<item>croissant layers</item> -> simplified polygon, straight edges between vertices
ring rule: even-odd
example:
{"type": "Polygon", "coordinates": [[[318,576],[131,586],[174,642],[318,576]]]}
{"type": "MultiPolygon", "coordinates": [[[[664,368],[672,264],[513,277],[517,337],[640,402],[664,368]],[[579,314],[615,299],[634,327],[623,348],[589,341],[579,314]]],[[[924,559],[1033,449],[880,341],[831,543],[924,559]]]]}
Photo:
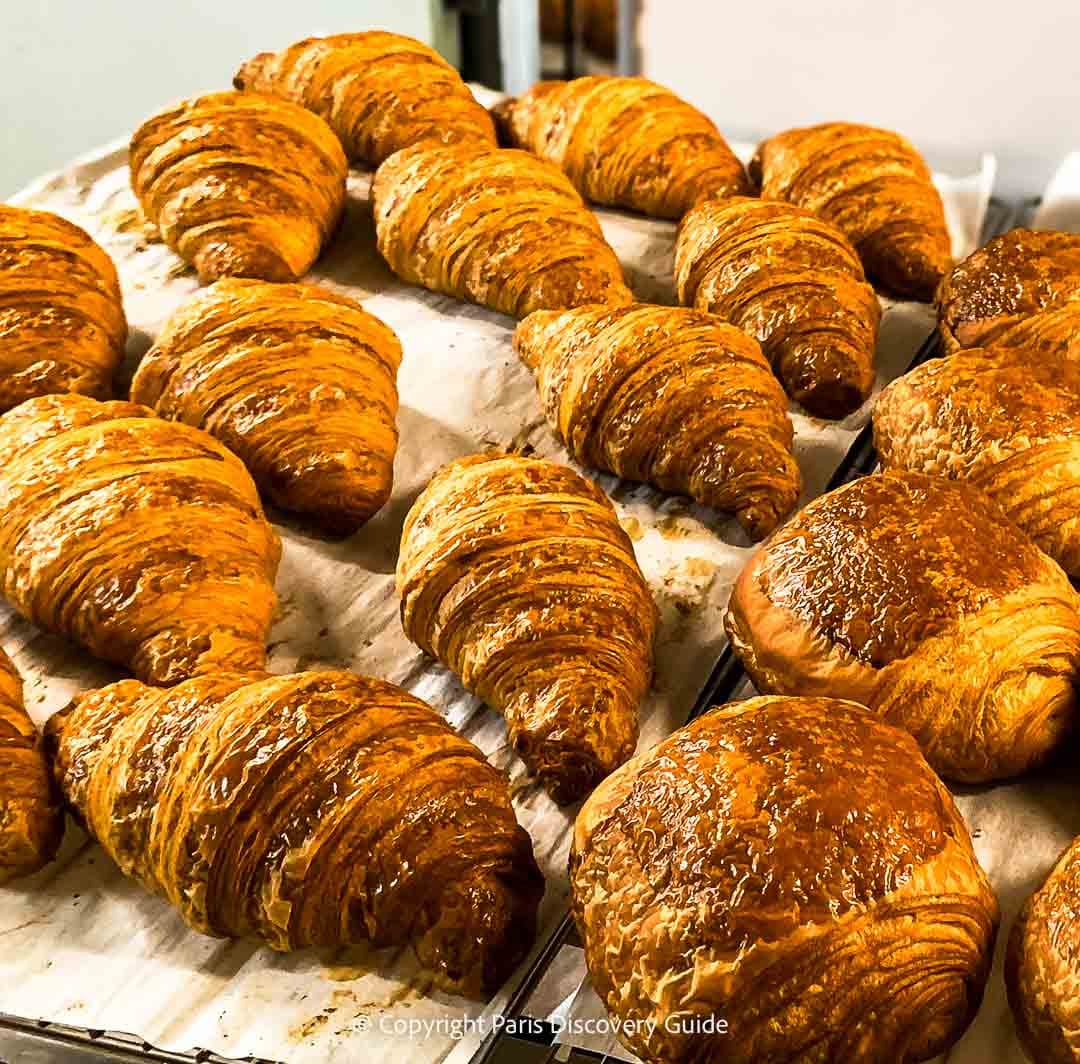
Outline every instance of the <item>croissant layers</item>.
{"type": "Polygon", "coordinates": [[[203,284],[227,276],[253,277],[269,281],[294,281],[306,273],[333,231],[343,207],[348,164],[338,139],[322,119],[291,101],[253,93],[223,92],[198,97],[165,109],[147,120],[134,134],[130,147],[131,186],[146,216],[157,226],[165,243],[196,269],[203,284]]]}
{"type": "Polygon", "coordinates": [[[645,1062],[740,1061],[746,1064],[906,1062],[933,1058],[957,1041],[977,1010],[991,964],[999,908],[953,800],[905,733],[871,717],[863,707],[837,699],[761,697],[715,709],[613,773],[586,801],[575,824],[570,866],[573,911],[594,988],[621,1025],[620,1037],[645,1062]]]}
{"type": "Polygon", "coordinates": [[[476,101],[456,70],[433,49],[412,38],[380,30],[303,40],[278,53],[262,53],[245,63],[234,77],[235,88],[280,96],[309,108],[327,122],[340,139],[349,159],[376,167],[394,152],[422,141],[435,144],[468,141],[478,147],[495,144],[495,133],[490,115],[476,101]]]}
{"type": "Polygon", "coordinates": [[[692,310],[636,304],[617,308],[585,307],[563,312],[537,311],[516,327],[514,348],[534,372],[548,420],[577,461],[627,478],[651,482],[664,490],[686,494],[708,506],[734,514],[755,540],[767,535],[795,505],[802,481],[791,450],[793,431],[784,396],[757,344],[746,334],[712,316],[692,310]]]}
{"type": "Polygon", "coordinates": [[[560,170],[524,152],[461,145],[433,148],[420,144],[397,152],[377,169],[372,189],[378,249],[392,270],[404,280],[520,318],[537,309],[561,309],[592,303],[621,305],[633,301],[616,256],[604,239],[598,222],[560,170]]]}
{"type": "Polygon", "coordinates": [[[543,460],[491,453],[453,461],[438,471],[406,517],[397,570],[403,629],[411,640],[458,675],[465,687],[505,715],[512,746],[533,773],[559,803],[573,802],[633,753],[638,734],[638,706],[649,685],[657,611],[627,538],[606,495],[572,470],[543,460]]]}
{"type": "Polygon", "coordinates": [[[513,147],[528,149],[562,169],[585,198],[599,204],[622,207],[658,217],[677,219],[702,198],[746,193],[751,189],[743,167],[710,119],[666,88],[640,77],[589,76],[567,81],[541,81],[522,96],[501,101],[493,110],[503,140],[513,147]]]}
{"type": "Polygon", "coordinates": [[[38,627],[69,637],[100,658],[127,667],[147,682],[169,684],[210,668],[258,669],[265,662],[265,642],[276,602],[272,586],[281,550],[277,536],[263,516],[256,488],[240,461],[207,433],[154,417],[148,408],[125,402],[99,402],[77,394],[30,399],[0,418],[0,573],[0,585],[7,600],[38,627]]]}
{"type": "Polygon", "coordinates": [[[49,393],[76,392],[106,399],[112,394],[113,376],[124,355],[127,330],[117,273],[111,259],[82,229],[53,213],[0,205],[0,413],[29,398],[49,393]]]}
{"type": "Polygon", "coordinates": [[[515,822],[505,778],[425,704],[391,684],[338,671],[268,677],[227,674],[199,677],[165,690],[127,680],[84,695],[49,723],[48,736],[56,751],[55,772],[65,796],[121,870],[170,902],[196,931],[223,937],[255,937],[278,951],[369,942],[378,947],[411,943],[419,959],[454,988],[476,993],[497,987],[531,946],[543,883],[526,834],[515,822]]]}
{"type": "Polygon", "coordinates": [[[131,399],[154,407],[161,416],[206,429],[242,459],[265,496],[283,508],[308,513],[324,528],[339,533],[353,532],[382,506],[390,495],[396,446],[397,374],[402,349],[392,330],[348,298],[320,287],[225,278],[199,293],[173,316],[141,363],[132,383],[131,399]]]}

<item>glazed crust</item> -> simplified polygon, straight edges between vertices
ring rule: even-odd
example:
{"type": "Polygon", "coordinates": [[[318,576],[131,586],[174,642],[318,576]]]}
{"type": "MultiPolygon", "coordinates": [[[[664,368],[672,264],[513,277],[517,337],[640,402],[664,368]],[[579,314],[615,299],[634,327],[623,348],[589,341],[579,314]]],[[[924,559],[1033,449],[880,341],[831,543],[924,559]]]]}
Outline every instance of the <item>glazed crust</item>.
{"type": "Polygon", "coordinates": [[[377,169],[372,189],[378,249],[393,271],[404,280],[521,318],[538,309],[562,309],[590,303],[623,304],[633,301],[615,254],[604,239],[599,224],[565,176],[553,166],[525,152],[495,149],[478,151],[472,144],[437,148],[419,145],[398,152],[377,169]]]}
{"type": "Polygon", "coordinates": [[[657,611],[627,538],[606,495],[571,469],[546,461],[494,452],[453,461],[439,470],[411,509],[404,526],[397,571],[403,629],[409,638],[456,673],[467,689],[504,714],[513,747],[532,772],[560,804],[576,800],[633,753],[638,734],[638,706],[649,685],[657,611]]]}
{"type": "Polygon", "coordinates": [[[954,780],[980,782],[1018,774],[1044,758],[1072,726],[1076,711],[1075,681],[1080,664],[1080,601],[1061,568],[1010,522],[992,501],[972,486],[908,471],[865,477],[811,502],[760,550],[736,581],[726,621],[727,633],[759,691],[780,694],[830,694],[855,700],[914,734],[934,770],[954,780]]]}
{"type": "Polygon", "coordinates": [[[956,1042],[976,1012],[989,971],[998,917],[997,903],[954,802],[905,733],[875,719],[861,706],[835,699],[761,697],[715,709],[612,774],[588,799],[577,818],[570,864],[573,909],[593,984],[610,1011],[626,1026],[625,1044],[650,1063],[736,1060],[748,1063],[917,1061],[932,1058],[956,1042]],[[685,1028],[712,1018],[727,1020],[727,1033],[688,1033],[685,1028]]]}
{"type": "Polygon", "coordinates": [[[785,131],[761,143],[749,169],[764,198],[784,200],[808,208],[844,231],[860,254],[867,273],[876,286],[897,297],[931,301],[939,284],[951,265],[951,245],[943,205],[924,160],[907,140],[893,132],[860,125],[838,122],[785,131]]]}
{"type": "Polygon", "coordinates": [[[586,199],[599,204],[621,207],[658,217],[677,219],[702,198],[748,193],[750,185],[742,165],[710,119],[669,90],[641,77],[587,76],[568,81],[541,81],[521,96],[508,98],[492,108],[501,139],[510,146],[530,150],[563,170],[586,199]]]}
{"type": "Polygon", "coordinates": [[[156,418],[148,408],[125,402],[102,403],[76,394],[32,399],[0,418],[0,451],[6,458],[0,473],[0,586],[9,603],[40,628],[69,637],[98,657],[127,667],[150,683],[169,684],[211,668],[259,669],[265,661],[265,642],[275,605],[273,582],[281,550],[278,538],[263,516],[255,485],[239,460],[205,432],[156,418]]]}
{"type": "Polygon", "coordinates": [[[1064,348],[1047,349],[1035,360],[1027,349],[974,349],[931,361],[895,381],[880,394],[874,408],[874,434],[878,454],[885,468],[909,470],[970,481],[992,497],[1024,531],[1071,575],[1080,577],[1080,348],[1072,358],[1064,348]]]}
{"type": "Polygon", "coordinates": [[[63,833],[63,818],[55,793],[39,735],[24,708],[21,679],[7,655],[0,649],[0,884],[37,871],[54,858],[63,833]]]}
{"type": "Polygon", "coordinates": [[[514,348],[535,374],[548,421],[577,461],[630,479],[647,481],[667,491],[685,494],[706,505],[735,514],[752,538],[762,539],[794,508],[802,482],[791,451],[793,431],[784,396],[755,340],[713,316],[692,310],[636,304],[617,308],[584,307],[562,312],[538,311],[517,326],[514,348]]]}
{"type": "Polygon", "coordinates": [[[243,460],[264,495],[279,506],[311,515],[325,530],[351,534],[385,503],[391,492],[396,445],[397,372],[401,359],[401,345],[392,330],[349,298],[318,286],[279,284],[227,278],[199,293],[171,318],[141,363],[132,383],[131,399],[155,408],[159,415],[207,430],[243,460]]]}
{"type": "Polygon", "coordinates": [[[1063,854],[1041,887],[1030,896],[1021,911],[1010,935],[1005,961],[1006,985],[1019,1036],[1034,1064],[1073,1064],[1080,1056],[1080,919],[1077,912],[1080,895],[1080,840],[1076,840],[1063,854]]]}
{"type": "Polygon", "coordinates": [[[874,380],[874,359],[881,305],[866,278],[856,250],[838,228],[797,205],[743,197],[701,202],[681,221],[676,247],[675,271],[679,302],[719,315],[757,339],[789,395],[815,415],[840,418],[858,408],[870,394],[874,380]]]}
{"type": "Polygon", "coordinates": [[[196,269],[203,284],[227,276],[253,277],[271,281],[295,281],[308,270],[333,231],[344,203],[347,163],[340,144],[325,122],[299,105],[278,98],[251,93],[223,92],[186,100],[151,117],[134,133],[130,148],[131,185],[146,217],[157,226],[165,243],[196,269]]]}
{"type": "Polygon", "coordinates": [[[324,119],[338,136],[349,159],[375,167],[399,149],[421,142],[437,145],[467,141],[478,147],[496,144],[492,118],[476,100],[455,69],[433,49],[412,38],[381,30],[305,39],[278,53],[260,53],[241,66],[233,80],[236,89],[281,96],[309,109],[324,119]]]}
{"type": "Polygon", "coordinates": [[[1015,229],[993,239],[957,264],[942,284],[938,299],[939,329],[948,353],[966,347],[1027,346],[1034,340],[1055,347],[1080,334],[1080,330],[1067,328],[1070,321],[1075,324],[1080,307],[1064,307],[1064,314],[1039,327],[1010,335],[1032,316],[1080,299],[1080,234],[1015,229]]]}
{"type": "Polygon", "coordinates": [[[104,399],[112,396],[113,374],[124,356],[127,328],[117,274],[111,259],[82,229],[53,213],[0,205],[0,414],[32,396],[72,391],[104,399]]]}
{"type": "Polygon", "coordinates": [[[270,677],[229,674],[199,677],[165,690],[128,680],[83,695],[50,721],[46,733],[56,750],[55,773],[65,796],[120,870],[174,905],[192,928],[212,936],[257,938],[277,950],[347,945],[369,940],[378,947],[411,943],[421,961],[454,987],[471,992],[494,989],[531,946],[543,883],[526,833],[516,823],[505,778],[425,704],[389,683],[337,670],[270,677]]]}

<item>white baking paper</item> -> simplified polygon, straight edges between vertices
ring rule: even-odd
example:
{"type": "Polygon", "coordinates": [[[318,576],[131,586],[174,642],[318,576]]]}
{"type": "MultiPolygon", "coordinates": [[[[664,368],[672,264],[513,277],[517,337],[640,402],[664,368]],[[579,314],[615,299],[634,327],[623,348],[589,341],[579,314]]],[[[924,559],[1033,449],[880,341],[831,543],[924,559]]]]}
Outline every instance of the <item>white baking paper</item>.
{"type": "Polygon", "coordinates": [[[1080,152],[1073,152],[1066,156],[1048,184],[1032,222],[1033,228],[1062,230],[1072,232],[1080,232],[1080,152]]]}

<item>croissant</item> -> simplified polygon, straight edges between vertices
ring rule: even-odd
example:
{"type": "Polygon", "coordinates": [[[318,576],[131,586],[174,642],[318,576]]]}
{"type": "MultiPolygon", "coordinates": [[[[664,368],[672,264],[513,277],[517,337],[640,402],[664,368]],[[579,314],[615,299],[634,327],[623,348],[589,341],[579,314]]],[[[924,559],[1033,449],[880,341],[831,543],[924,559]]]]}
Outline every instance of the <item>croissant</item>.
{"type": "Polygon", "coordinates": [[[105,399],[111,395],[113,375],[124,356],[127,329],[117,274],[111,259],[81,228],[54,214],[0,204],[0,413],[34,396],[59,392],[77,392],[105,399]]]}
{"type": "Polygon", "coordinates": [[[209,668],[255,669],[265,662],[265,642],[275,606],[273,583],[281,549],[278,538],[263,516],[256,488],[240,461],[205,432],[158,419],[146,407],[124,402],[102,403],[78,394],[30,399],[0,418],[0,589],[14,607],[37,626],[73,639],[99,658],[125,666],[147,682],[167,685],[209,668]]]}
{"type": "Polygon", "coordinates": [[[146,217],[157,226],[165,243],[196,269],[205,284],[224,276],[242,276],[274,281],[294,281],[307,272],[333,231],[343,206],[348,165],[334,132],[317,116],[290,101],[252,93],[222,92],[185,101],[155,114],[136,131],[130,145],[131,185],[146,217]]]}
{"type": "Polygon", "coordinates": [[[397,571],[403,629],[412,642],[456,673],[466,688],[503,713],[514,749],[558,803],[573,802],[633,753],[638,734],[638,706],[649,685],[657,610],[629,543],[605,494],[568,468],[538,459],[490,453],[461,459],[439,469],[405,520],[397,571]]]}
{"type": "Polygon", "coordinates": [[[812,501],[761,548],[737,579],[726,620],[727,635],[761,693],[830,694],[860,702],[886,720],[912,732],[934,770],[957,781],[980,782],[1016,775],[1044,758],[1075,721],[1080,650],[1080,599],[1062,569],[1009,521],[1001,509],[974,487],[910,471],[867,476],[812,501]]]}
{"type": "Polygon", "coordinates": [[[64,795],[119,869],[171,903],[194,930],[220,937],[255,937],[278,951],[370,942],[376,947],[411,944],[419,959],[455,988],[471,992],[495,989],[531,946],[543,884],[527,834],[515,821],[506,779],[424,703],[389,683],[340,671],[271,676],[224,674],[198,677],[164,690],[128,680],[83,695],[46,726],[56,752],[55,773],[64,795]]]}
{"type": "Polygon", "coordinates": [[[233,79],[236,89],[275,95],[304,106],[323,118],[338,136],[349,159],[375,167],[398,150],[423,141],[433,145],[471,141],[475,147],[496,144],[492,120],[453,67],[432,48],[412,38],[381,30],[305,39],[278,53],[260,53],[242,65],[233,79]]]}
{"type": "Polygon", "coordinates": [[[744,168],[710,119],[669,90],[641,77],[587,76],[568,81],[541,81],[521,96],[507,98],[492,108],[501,139],[510,146],[527,149],[561,168],[585,198],[596,203],[625,208],[657,217],[677,219],[702,198],[747,193],[750,188],[744,168]]]}
{"type": "Polygon", "coordinates": [[[594,988],[617,1020],[624,1044],[648,1062],[843,1063],[855,1061],[912,1062],[935,1057],[959,1039],[979,1006],[990,967],[999,909],[956,805],[907,734],[871,717],[861,706],[835,699],[758,697],[714,709],[609,776],[586,801],[575,823],[570,869],[573,911],[594,988]]]}
{"type": "Polygon", "coordinates": [[[558,169],[524,152],[456,145],[440,148],[419,145],[400,151],[377,169],[372,190],[378,249],[393,271],[404,280],[521,318],[537,309],[558,309],[590,303],[624,304],[632,301],[617,258],[604,239],[599,223],[558,169]]]}
{"type": "Polygon", "coordinates": [[[242,279],[222,279],[199,293],[173,316],[142,361],[132,383],[131,399],[155,408],[161,416],[206,429],[242,459],[264,494],[282,508],[308,513],[330,531],[352,533],[384,504],[390,495],[397,438],[395,419],[398,403],[396,376],[402,349],[393,331],[350,299],[322,287],[268,283],[242,279]]]}
{"type": "Polygon", "coordinates": [[[1038,1064],[1073,1064],[1080,1056],[1080,925],[1075,917],[1080,893],[1080,839],[1067,848],[1042,886],[1027,899],[1012,929],[1005,958],[1005,976],[1009,999],[1020,1038],[1031,1059],[1038,1064]]]}
{"type": "Polygon", "coordinates": [[[741,197],[702,202],[685,216],[679,229],[674,260],[679,301],[720,315],[758,340],[789,395],[812,413],[824,417],[841,417],[858,408],[870,394],[874,380],[874,356],[881,308],[872,288],[866,282],[857,252],[840,230],[800,206],[741,197]]]}
{"type": "Polygon", "coordinates": [[[877,453],[886,469],[904,469],[969,481],[991,496],[1017,525],[1072,576],[1080,577],[1080,347],[1072,357],[1060,348],[1033,360],[1027,350],[974,349],[926,363],[892,383],[879,395],[873,412],[877,453]]]}
{"type": "Polygon", "coordinates": [[[0,649],[0,883],[37,871],[55,856],[63,831],[63,821],[38,733],[24,708],[21,679],[7,655],[0,649]]]}
{"type": "Polygon", "coordinates": [[[951,243],[941,200],[925,162],[910,143],[896,133],[855,124],[836,122],[786,131],[762,142],[750,164],[750,173],[766,199],[784,200],[806,207],[841,229],[856,247],[871,281],[896,297],[931,301],[941,280],[951,266],[951,243]]]}
{"type": "Polygon", "coordinates": [[[1076,324],[1080,309],[1073,304],[1080,299],[1080,234],[1015,229],[998,236],[957,264],[942,284],[938,299],[939,328],[947,353],[965,347],[1028,346],[1035,340],[1040,348],[1066,345],[1080,330],[1076,324]],[[1034,315],[1054,310],[1063,312],[1044,329],[1027,322],[1034,315]]]}
{"type": "Polygon", "coordinates": [[[799,470],[791,452],[793,431],[784,396],[756,342],[713,316],[691,310],[637,304],[618,308],[585,307],[562,312],[538,311],[519,324],[514,335],[514,348],[535,374],[548,421],[577,461],[630,479],[649,481],[664,490],[686,494],[708,506],[734,514],[755,540],[767,535],[794,507],[801,485],[799,470]]]}

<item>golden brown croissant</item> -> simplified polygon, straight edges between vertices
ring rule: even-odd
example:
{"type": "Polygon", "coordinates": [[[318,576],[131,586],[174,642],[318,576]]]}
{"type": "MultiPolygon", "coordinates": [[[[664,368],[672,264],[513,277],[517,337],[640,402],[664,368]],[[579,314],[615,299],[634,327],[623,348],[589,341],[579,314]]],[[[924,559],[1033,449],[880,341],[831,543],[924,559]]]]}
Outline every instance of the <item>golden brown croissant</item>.
{"type": "Polygon", "coordinates": [[[37,871],[54,857],[63,832],[63,818],[57,801],[39,735],[24,708],[21,679],[7,655],[0,649],[0,883],[37,871]]]}
{"type": "Polygon", "coordinates": [[[173,904],[192,928],[219,937],[256,937],[278,951],[369,942],[378,947],[411,943],[421,961],[455,987],[471,992],[494,989],[528,950],[534,936],[537,905],[544,887],[527,834],[516,823],[505,778],[424,703],[389,683],[336,670],[273,677],[230,674],[199,677],[165,690],[129,680],[87,693],[49,722],[47,733],[56,750],[56,775],[65,796],[121,870],[173,904]]]}
{"type": "Polygon", "coordinates": [[[874,382],[874,357],[880,314],[878,299],[866,281],[857,252],[840,230],[800,206],[741,197],[699,203],[681,222],[676,247],[676,279],[679,301],[722,316],[757,339],[789,394],[813,414],[837,418],[857,409],[869,395],[874,382]]]}
{"type": "Polygon", "coordinates": [[[914,735],[934,769],[951,779],[978,782],[1016,775],[1044,758],[1075,722],[1080,665],[1080,599],[1062,569],[1007,519],[998,506],[972,486],[916,473],[885,473],[860,479],[811,502],[766,543],[740,575],[731,598],[726,627],[732,643],[760,693],[825,694],[856,700],[914,735]]]}
{"type": "Polygon", "coordinates": [[[751,188],[742,165],[710,119],[666,88],[640,77],[589,76],[567,81],[541,81],[522,96],[504,100],[493,109],[501,138],[511,146],[528,149],[562,169],[585,198],[599,204],[622,207],[663,218],[678,218],[702,198],[745,193],[751,188]]]}
{"type": "Polygon", "coordinates": [[[1080,839],[1067,848],[1041,887],[1028,898],[1012,929],[1005,958],[1005,976],[1009,999],[1020,1039],[1032,1060],[1039,1064],[1072,1064],[1080,1058],[1080,921],[1076,918],[1080,899],[1080,839]]]}
{"type": "Polygon", "coordinates": [[[904,732],[873,719],[861,706],[835,699],[764,697],[714,709],[608,777],[585,803],[576,821],[570,865],[573,910],[594,987],[622,1027],[623,1042],[648,1062],[738,1061],[744,1064],[907,1062],[930,1059],[954,1043],[975,1015],[990,968],[999,908],[952,798],[904,732]]]}
{"type": "Polygon", "coordinates": [[[584,307],[562,312],[538,311],[517,326],[513,346],[535,374],[548,421],[577,461],[630,479],[648,481],[664,490],[688,495],[708,506],[735,514],[746,531],[757,540],[768,534],[793,509],[801,487],[800,472],[791,452],[793,432],[785,398],[755,340],[711,315],[687,309],[636,304],[617,308],[584,307]]]}
{"type": "Polygon", "coordinates": [[[31,397],[50,393],[77,392],[105,399],[111,395],[113,376],[124,355],[127,329],[117,274],[111,259],[81,228],[52,213],[0,205],[0,413],[31,397]]]}
{"type": "Polygon", "coordinates": [[[495,149],[479,151],[469,144],[438,148],[418,145],[391,156],[376,172],[372,189],[378,249],[393,271],[404,280],[521,318],[537,309],[560,309],[591,303],[625,304],[632,301],[617,258],[604,239],[597,219],[585,206],[565,176],[554,167],[524,152],[495,149]]]}
{"type": "Polygon", "coordinates": [[[235,88],[280,96],[312,110],[327,122],[339,138],[349,159],[376,167],[394,152],[422,141],[436,144],[469,141],[477,147],[496,144],[492,118],[476,100],[454,67],[429,46],[409,37],[379,30],[305,39],[278,53],[260,53],[241,66],[233,80],[235,88]]]}
{"type": "Polygon", "coordinates": [[[161,416],[204,428],[243,460],[263,493],[281,507],[311,514],[323,527],[338,533],[351,533],[378,510],[390,495],[397,438],[395,419],[398,403],[396,376],[402,349],[393,331],[349,298],[321,287],[225,278],[199,293],[170,319],[132,381],[131,399],[155,408],[161,416]]]}
{"type": "Polygon", "coordinates": [[[942,202],[924,160],[908,141],[896,133],[856,124],[837,122],[785,131],[761,143],[750,165],[751,176],[758,182],[763,198],[784,200],[810,209],[843,230],[859,252],[870,280],[896,297],[931,301],[939,283],[951,266],[951,245],[942,202]]]}
{"type": "Polygon", "coordinates": [[[242,463],[206,432],[155,418],[147,407],[124,402],[99,402],[76,394],[31,398],[0,419],[0,589],[11,604],[40,628],[65,635],[101,658],[127,667],[147,682],[169,684],[211,668],[255,669],[265,662],[265,642],[275,605],[273,582],[281,550],[277,536],[263,516],[256,488],[242,463]]]}
{"type": "Polygon", "coordinates": [[[1034,360],[1027,349],[974,349],[931,361],[893,382],[879,395],[874,408],[874,436],[882,465],[969,481],[991,496],[1015,522],[1071,575],[1080,577],[1080,347],[1071,358],[1064,349],[1047,350],[1034,360]]]}
{"type": "Polygon", "coordinates": [[[1080,336],[1080,327],[1074,328],[1080,308],[1070,304],[1080,301],[1080,234],[1015,229],[998,236],[957,264],[943,282],[938,299],[939,327],[947,352],[966,347],[1027,346],[1034,342],[1039,348],[1065,346],[1074,336],[1080,336]],[[1026,319],[1049,310],[1062,310],[1061,314],[1041,327],[1028,325],[1026,319]]]}
{"type": "Polygon", "coordinates": [[[225,276],[253,277],[271,281],[294,281],[307,272],[334,229],[343,206],[348,165],[338,139],[322,119],[298,105],[278,98],[250,93],[222,92],[187,100],[151,116],[134,134],[130,148],[131,185],[145,215],[157,226],[165,243],[196,269],[203,284],[225,276]]]}
{"type": "Polygon", "coordinates": [[[649,685],[657,611],[630,544],[607,497],[593,484],[567,468],[543,460],[492,453],[452,461],[437,472],[406,517],[397,570],[403,628],[410,639],[457,674],[466,688],[503,713],[514,749],[558,802],[573,802],[633,753],[638,734],[638,706],[649,685]]]}

